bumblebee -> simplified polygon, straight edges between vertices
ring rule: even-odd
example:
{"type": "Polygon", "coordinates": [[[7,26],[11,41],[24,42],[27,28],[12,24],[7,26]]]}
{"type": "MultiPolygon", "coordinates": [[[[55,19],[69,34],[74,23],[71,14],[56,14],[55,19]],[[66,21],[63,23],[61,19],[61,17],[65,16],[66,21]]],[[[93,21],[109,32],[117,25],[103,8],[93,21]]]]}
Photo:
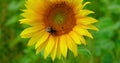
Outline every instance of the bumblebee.
{"type": "Polygon", "coordinates": [[[56,30],[51,27],[47,27],[46,30],[48,32],[52,34],[55,34],[56,32],[56,30]]]}

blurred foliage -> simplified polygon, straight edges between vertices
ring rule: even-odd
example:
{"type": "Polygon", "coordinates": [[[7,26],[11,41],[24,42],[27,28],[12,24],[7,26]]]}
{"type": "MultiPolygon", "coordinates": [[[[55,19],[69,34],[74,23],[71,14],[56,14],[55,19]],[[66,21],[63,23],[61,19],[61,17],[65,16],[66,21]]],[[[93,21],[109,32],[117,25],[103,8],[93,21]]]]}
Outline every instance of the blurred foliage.
{"type": "Polygon", "coordinates": [[[22,30],[26,27],[25,25],[21,25],[18,20],[22,18],[20,15],[23,12],[19,9],[24,9],[25,0],[0,0],[0,63],[120,63],[120,0],[86,0],[84,1],[89,1],[92,3],[85,7],[96,12],[96,13],[89,16],[92,16],[99,20],[99,23],[94,24],[101,30],[98,32],[89,30],[93,33],[94,39],[90,39],[86,37],[87,41],[87,46],[80,46],[78,47],[79,55],[76,57],[75,58],[71,52],[68,53],[68,55],[67,59],[57,59],[53,62],[49,56],[46,60],[43,59],[43,55],[41,54],[37,55],[36,56],[34,47],[27,47],[27,43],[28,39],[21,39],[19,35],[22,30]]]}

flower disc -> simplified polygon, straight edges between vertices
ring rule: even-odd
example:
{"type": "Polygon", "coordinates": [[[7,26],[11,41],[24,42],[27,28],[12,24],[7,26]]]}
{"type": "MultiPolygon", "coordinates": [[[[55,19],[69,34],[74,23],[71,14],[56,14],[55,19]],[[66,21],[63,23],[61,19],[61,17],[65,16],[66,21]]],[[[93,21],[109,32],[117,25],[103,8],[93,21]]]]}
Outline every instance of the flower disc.
{"type": "Polygon", "coordinates": [[[76,19],[75,14],[72,8],[64,2],[58,2],[60,3],[53,4],[49,7],[47,8],[44,14],[44,18],[43,18],[46,28],[49,27],[50,27],[55,30],[55,31],[54,35],[57,36],[58,36],[69,33],[71,31],[72,31],[73,28],[76,24],[76,19]]]}

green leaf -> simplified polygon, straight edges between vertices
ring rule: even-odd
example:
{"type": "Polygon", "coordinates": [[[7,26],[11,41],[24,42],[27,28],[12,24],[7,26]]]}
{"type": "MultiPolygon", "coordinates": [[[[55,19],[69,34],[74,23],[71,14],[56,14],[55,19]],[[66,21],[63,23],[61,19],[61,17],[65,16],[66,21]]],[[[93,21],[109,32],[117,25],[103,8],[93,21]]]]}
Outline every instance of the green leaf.
{"type": "Polygon", "coordinates": [[[112,54],[107,53],[105,54],[101,57],[101,63],[113,63],[113,59],[111,55],[112,54]]]}
{"type": "Polygon", "coordinates": [[[8,20],[5,25],[8,26],[13,24],[19,21],[17,20],[19,19],[18,16],[14,16],[9,19],[8,20]]]}
{"type": "Polygon", "coordinates": [[[85,55],[86,57],[90,57],[91,56],[91,52],[86,48],[82,46],[81,46],[79,47],[78,48],[78,53],[81,55],[85,55]]]}
{"type": "Polygon", "coordinates": [[[98,25],[101,31],[102,30],[107,28],[105,27],[108,27],[112,25],[113,25],[112,19],[110,17],[106,16],[107,17],[103,16],[105,17],[101,17],[99,21],[98,25]]]}
{"type": "Polygon", "coordinates": [[[103,50],[108,51],[113,51],[111,50],[115,47],[114,42],[110,41],[103,41],[103,43],[102,41],[100,45],[103,50]]]}

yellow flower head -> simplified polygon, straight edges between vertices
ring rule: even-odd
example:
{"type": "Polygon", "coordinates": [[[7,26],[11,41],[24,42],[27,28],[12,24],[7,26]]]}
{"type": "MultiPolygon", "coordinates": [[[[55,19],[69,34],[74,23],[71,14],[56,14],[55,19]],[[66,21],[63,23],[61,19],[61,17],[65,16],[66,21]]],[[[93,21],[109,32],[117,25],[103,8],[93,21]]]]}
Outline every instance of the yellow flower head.
{"type": "Polygon", "coordinates": [[[89,33],[87,29],[95,30],[99,30],[94,26],[92,24],[96,22],[97,22],[97,20],[91,17],[87,17],[88,14],[94,13],[94,12],[89,10],[83,9],[86,4],[90,3],[91,2],[87,2],[83,4],[83,0],[27,0],[25,5],[27,9],[23,10],[25,12],[21,15],[25,18],[20,20],[20,23],[29,25],[32,26],[28,28],[23,31],[20,36],[23,38],[31,38],[28,43],[28,47],[29,46],[35,45],[36,53],[37,54],[42,51],[44,51],[44,58],[46,59],[48,55],[51,55],[53,61],[56,57],[60,58],[62,54],[66,59],[67,55],[68,49],[73,52],[74,56],[77,56],[78,54],[77,49],[77,45],[81,45],[82,44],[86,45],[86,44],[85,40],[83,36],[87,36],[88,37],[93,38],[91,34],[92,33],[89,33]]]}

